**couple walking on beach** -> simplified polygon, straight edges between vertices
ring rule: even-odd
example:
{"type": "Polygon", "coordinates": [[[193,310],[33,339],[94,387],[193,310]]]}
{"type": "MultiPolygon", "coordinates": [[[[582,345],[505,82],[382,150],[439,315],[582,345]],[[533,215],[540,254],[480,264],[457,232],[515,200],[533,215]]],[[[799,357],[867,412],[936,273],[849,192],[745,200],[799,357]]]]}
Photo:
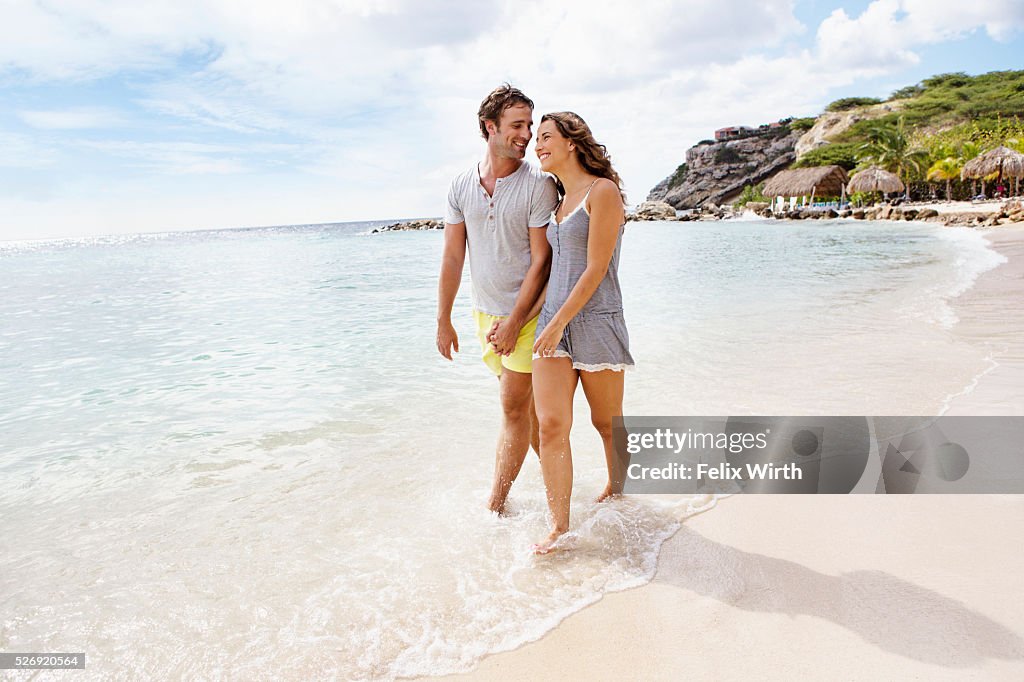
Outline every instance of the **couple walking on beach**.
{"type": "Polygon", "coordinates": [[[469,251],[474,319],[485,365],[498,377],[502,416],[489,508],[503,514],[508,493],[532,444],[539,456],[552,520],[552,533],[533,550],[540,555],[556,549],[558,538],[568,531],[573,472],[569,437],[576,386],[581,383],[591,410],[591,421],[603,440],[609,480],[598,501],[622,493],[624,466],[615,452],[611,421],[622,414],[624,369],[632,368],[617,271],[624,220],[624,193],[604,145],[598,144],[584,120],[570,111],[542,115],[534,144],[540,169],[523,160],[533,135],[533,102],[523,92],[507,84],[488,94],[478,110],[479,129],[488,146],[483,160],[451,181],[445,220],[445,239],[438,294],[437,348],[450,361],[460,345],[450,317],[469,251]]]}

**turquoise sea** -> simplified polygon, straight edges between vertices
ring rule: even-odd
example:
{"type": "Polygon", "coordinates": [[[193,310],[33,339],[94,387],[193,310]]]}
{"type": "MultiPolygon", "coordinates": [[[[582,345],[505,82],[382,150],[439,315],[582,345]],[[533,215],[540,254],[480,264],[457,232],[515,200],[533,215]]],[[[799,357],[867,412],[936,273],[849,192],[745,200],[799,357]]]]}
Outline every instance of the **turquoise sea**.
{"type": "MultiPolygon", "coordinates": [[[[381,222],[0,243],[0,530],[8,541],[0,560],[0,651],[86,651],[88,679],[276,679],[283,673],[302,679],[390,678],[468,670],[484,655],[530,642],[605,593],[644,584],[654,574],[659,546],[686,516],[715,506],[711,496],[676,500],[628,498],[604,505],[590,503],[604,485],[603,457],[580,394],[573,438],[576,479],[572,527],[579,540],[572,552],[536,560],[528,546],[546,533],[540,469],[532,453],[511,495],[512,518],[498,519],[485,512],[498,419],[497,384],[478,360],[465,281],[455,311],[463,351],[449,364],[433,347],[441,232],[368,233],[381,222]]],[[[625,411],[631,415],[936,414],[992,365],[990,349],[957,337],[954,298],[1002,260],[976,231],[911,223],[722,221],[701,223],[630,223],[624,237],[620,272],[636,370],[626,376],[625,411]]]]}

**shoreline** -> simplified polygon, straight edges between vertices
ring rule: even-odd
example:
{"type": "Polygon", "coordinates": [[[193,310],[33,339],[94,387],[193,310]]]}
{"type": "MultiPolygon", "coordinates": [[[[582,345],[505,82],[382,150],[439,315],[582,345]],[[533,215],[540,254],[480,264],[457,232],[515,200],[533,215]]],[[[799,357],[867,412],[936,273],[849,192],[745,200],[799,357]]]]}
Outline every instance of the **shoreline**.
{"type": "MultiPolygon", "coordinates": [[[[567,663],[575,675],[599,679],[674,679],[683,673],[698,679],[787,679],[831,673],[846,679],[1022,679],[1024,665],[1024,583],[1014,579],[1024,568],[1024,556],[1012,549],[1007,537],[1024,528],[1024,495],[855,495],[826,496],[736,495],[716,502],[714,513],[691,516],[660,548],[657,572],[650,583],[634,589],[604,595],[600,601],[573,614],[540,639],[514,650],[486,656],[472,672],[443,677],[447,680],[487,680],[521,675],[531,679],[560,679],[567,663]],[[792,643],[801,642],[799,657],[792,656],[792,643]]],[[[1024,223],[986,230],[984,236],[1007,261],[986,272],[950,303],[959,319],[950,332],[966,341],[989,346],[993,365],[960,393],[946,398],[944,414],[1024,414],[1024,316],[1009,316],[1024,292],[1024,223]]]]}
{"type": "Polygon", "coordinates": [[[988,347],[993,366],[977,378],[974,387],[966,387],[963,393],[947,398],[947,409],[942,413],[949,415],[1024,415],[1024,318],[1012,313],[1024,293],[1024,224],[1018,223],[985,231],[984,237],[1007,261],[981,274],[973,286],[952,301],[952,307],[959,320],[952,331],[958,338],[988,347]]]}
{"type": "MultiPolygon", "coordinates": [[[[952,201],[919,202],[896,205],[885,203],[867,207],[848,208],[840,211],[798,208],[774,214],[766,203],[752,202],[742,209],[709,205],[680,214],[669,204],[662,202],[645,202],[626,214],[626,222],[679,222],[762,219],[767,221],[776,220],[816,220],[897,221],[939,223],[945,226],[957,226],[982,228],[1024,225],[1024,204],[1020,198],[1006,200],[988,200],[984,202],[952,201]]],[[[443,220],[435,217],[401,221],[374,229],[369,234],[411,231],[443,230],[443,220]]]]}
{"type": "Polygon", "coordinates": [[[845,495],[827,496],[736,495],[720,502],[714,512],[689,519],[663,546],[655,579],[643,587],[611,594],[568,618],[541,639],[513,651],[487,656],[472,673],[449,676],[445,680],[563,679],[568,666],[575,677],[598,679],[677,679],[682,675],[695,679],[786,679],[827,676],[851,680],[899,679],[964,680],[1019,679],[1024,672],[1024,584],[1014,578],[1024,567],[1024,556],[1009,545],[1004,528],[1024,528],[1024,495],[982,495],[946,496],[845,495]],[[935,540],[935,527],[944,528],[942,539],[935,540]]]}

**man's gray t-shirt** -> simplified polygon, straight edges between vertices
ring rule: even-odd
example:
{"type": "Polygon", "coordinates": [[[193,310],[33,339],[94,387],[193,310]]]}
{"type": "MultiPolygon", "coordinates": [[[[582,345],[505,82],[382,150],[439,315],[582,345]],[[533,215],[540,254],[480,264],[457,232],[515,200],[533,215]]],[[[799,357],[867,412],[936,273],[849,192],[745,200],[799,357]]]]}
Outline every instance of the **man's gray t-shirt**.
{"type": "Polygon", "coordinates": [[[529,228],[545,228],[557,203],[557,190],[552,176],[524,162],[511,175],[497,179],[493,196],[489,196],[481,184],[478,165],[459,175],[451,183],[445,216],[446,223],[454,224],[465,222],[471,274],[473,307],[479,312],[505,317],[511,313],[531,261],[529,228]]]}

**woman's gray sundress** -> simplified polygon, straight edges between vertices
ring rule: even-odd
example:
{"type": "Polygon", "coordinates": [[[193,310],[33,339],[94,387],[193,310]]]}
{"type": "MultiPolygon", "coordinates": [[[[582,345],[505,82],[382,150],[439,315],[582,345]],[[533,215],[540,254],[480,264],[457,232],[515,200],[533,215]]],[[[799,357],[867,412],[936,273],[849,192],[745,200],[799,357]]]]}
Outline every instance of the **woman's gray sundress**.
{"type": "MultiPolygon", "coordinates": [[[[574,369],[586,371],[617,370],[633,369],[634,361],[629,350],[629,340],[623,312],[621,290],[617,272],[624,226],[620,226],[615,247],[606,274],[590,299],[567,326],[553,356],[571,358],[574,369]]],[[[558,223],[553,212],[547,231],[547,237],[552,249],[552,262],[545,302],[539,315],[537,328],[539,334],[562,306],[586,268],[590,217],[585,206],[590,190],[575,210],[558,223]]]]}

